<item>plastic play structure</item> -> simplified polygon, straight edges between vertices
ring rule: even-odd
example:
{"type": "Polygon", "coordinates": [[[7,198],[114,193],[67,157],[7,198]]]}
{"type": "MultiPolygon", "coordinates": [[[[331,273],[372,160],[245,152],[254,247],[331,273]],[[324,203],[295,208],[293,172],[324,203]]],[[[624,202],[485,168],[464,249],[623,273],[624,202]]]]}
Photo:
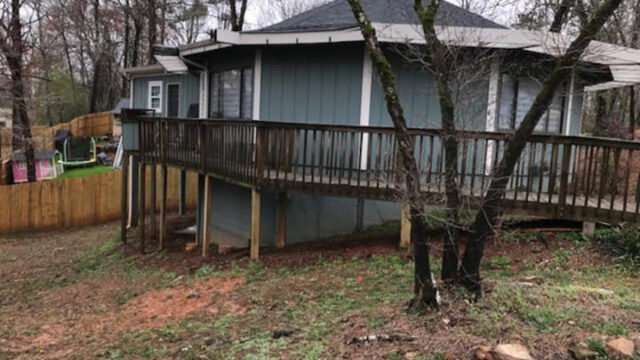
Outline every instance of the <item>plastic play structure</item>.
{"type": "Polygon", "coordinates": [[[64,139],[61,164],[66,167],[77,167],[95,164],[97,160],[96,147],[95,140],[91,137],[68,137],[64,139]]]}

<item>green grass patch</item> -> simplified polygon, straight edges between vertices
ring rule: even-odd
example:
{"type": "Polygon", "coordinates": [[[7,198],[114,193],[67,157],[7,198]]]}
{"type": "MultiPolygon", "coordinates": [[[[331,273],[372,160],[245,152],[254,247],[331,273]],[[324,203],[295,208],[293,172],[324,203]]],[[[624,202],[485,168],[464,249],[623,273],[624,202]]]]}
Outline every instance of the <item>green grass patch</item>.
{"type": "Polygon", "coordinates": [[[73,168],[65,169],[65,172],[58,177],[58,179],[85,177],[95,175],[106,173],[113,170],[112,166],[97,165],[90,167],[73,168]]]}

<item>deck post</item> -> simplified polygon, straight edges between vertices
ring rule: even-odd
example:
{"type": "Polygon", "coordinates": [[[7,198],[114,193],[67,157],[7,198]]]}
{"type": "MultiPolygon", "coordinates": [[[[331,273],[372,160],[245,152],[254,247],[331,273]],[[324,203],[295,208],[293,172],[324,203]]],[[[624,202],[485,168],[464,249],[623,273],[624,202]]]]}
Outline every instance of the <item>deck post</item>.
{"type": "Polygon", "coordinates": [[[129,170],[129,219],[128,221],[130,226],[134,227],[138,225],[139,209],[139,187],[140,189],[139,180],[139,165],[140,161],[136,155],[131,155],[129,165],[130,169],[129,170]]]}
{"type": "Polygon", "coordinates": [[[121,174],[121,242],[126,244],[127,240],[127,235],[128,209],[128,185],[129,179],[128,156],[123,154],[121,168],[122,173],[121,174]]]}
{"type": "Polygon", "coordinates": [[[185,168],[180,170],[179,185],[179,197],[178,212],[181,216],[185,215],[186,203],[186,172],[185,168]]]}
{"type": "Polygon", "coordinates": [[[286,243],[287,223],[287,216],[288,198],[286,192],[280,192],[278,199],[278,218],[277,229],[276,248],[280,249],[285,247],[286,243]]]}
{"type": "Polygon", "coordinates": [[[401,223],[400,238],[400,248],[407,248],[410,246],[411,238],[411,230],[410,211],[410,207],[408,203],[404,203],[402,207],[401,223]]]}
{"type": "Polygon", "coordinates": [[[151,204],[150,211],[150,235],[151,239],[157,236],[157,219],[156,215],[157,195],[157,167],[155,162],[153,162],[150,167],[151,169],[150,174],[151,178],[150,185],[151,189],[150,194],[150,200],[151,204]]]}
{"type": "Polygon", "coordinates": [[[209,249],[210,227],[210,207],[211,185],[211,177],[205,174],[204,183],[204,188],[203,211],[202,239],[202,257],[208,257],[209,253],[209,249]]]}
{"type": "Polygon", "coordinates": [[[596,224],[595,222],[583,222],[582,232],[584,236],[588,238],[588,239],[592,239],[593,238],[595,234],[596,224]]]}
{"type": "Polygon", "coordinates": [[[251,231],[250,254],[251,260],[257,261],[259,258],[260,234],[260,217],[261,195],[258,189],[254,187],[252,188],[251,205],[251,231]]]}
{"type": "Polygon", "coordinates": [[[146,166],[141,160],[138,167],[139,177],[138,193],[139,197],[138,201],[139,211],[139,217],[138,222],[140,229],[139,228],[140,246],[140,252],[143,253],[145,252],[145,243],[146,239],[145,226],[145,213],[146,203],[145,199],[146,179],[146,166]]]}
{"type": "Polygon", "coordinates": [[[167,166],[163,164],[161,167],[161,183],[162,181],[161,194],[160,217],[159,250],[163,250],[165,245],[167,232],[166,225],[166,218],[167,196],[167,166]]]}
{"type": "Polygon", "coordinates": [[[203,218],[204,202],[204,185],[206,176],[202,174],[198,174],[197,202],[196,219],[196,244],[201,244],[203,227],[202,224],[204,217],[203,218]]]}
{"type": "Polygon", "coordinates": [[[360,197],[357,198],[356,211],[356,222],[354,231],[357,233],[362,232],[364,227],[364,202],[365,202],[364,198],[360,197]]]}

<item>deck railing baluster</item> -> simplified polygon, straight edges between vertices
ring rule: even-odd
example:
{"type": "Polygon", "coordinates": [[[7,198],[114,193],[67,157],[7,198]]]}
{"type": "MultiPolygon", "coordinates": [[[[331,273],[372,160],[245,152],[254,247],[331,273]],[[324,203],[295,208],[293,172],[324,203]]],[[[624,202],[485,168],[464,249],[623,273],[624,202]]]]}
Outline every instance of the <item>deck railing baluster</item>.
{"type": "MultiPolygon", "coordinates": [[[[149,117],[134,119],[139,125],[139,155],[142,162],[155,162],[216,175],[245,184],[257,184],[285,192],[287,188],[358,197],[368,197],[394,199],[392,189],[401,188],[402,168],[395,131],[389,128],[259,122],[239,120],[189,120],[149,117]]],[[[532,135],[529,140],[508,181],[507,205],[544,211],[530,206],[531,202],[546,203],[545,209],[554,208],[557,216],[565,218],[578,217],[592,219],[597,215],[617,222],[640,214],[640,180],[633,167],[640,153],[640,144],[622,140],[546,135],[532,135]]],[[[508,138],[508,134],[466,131],[459,133],[458,185],[463,195],[477,198],[483,194],[492,169],[497,166],[508,138]]],[[[414,153],[423,187],[428,191],[444,191],[445,161],[444,145],[440,130],[410,129],[414,145],[414,153]]]]}

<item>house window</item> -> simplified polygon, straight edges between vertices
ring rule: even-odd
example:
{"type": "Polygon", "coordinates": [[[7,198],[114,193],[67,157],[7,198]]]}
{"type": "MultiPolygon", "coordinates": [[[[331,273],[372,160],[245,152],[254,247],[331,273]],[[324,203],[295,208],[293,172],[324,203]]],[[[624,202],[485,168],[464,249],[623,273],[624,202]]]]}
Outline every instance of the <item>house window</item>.
{"type": "Polygon", "coordinates": [[[148,85],[148,108],[153,110],[157,113],[161,113],[162,107],[162,81],[150,81],[148,85]]]}
{"type": "MultiPolygon", "coordinates": [[[[504,74],[502,77],[500,101],[500,108],[498,120],[498,130],[513,130],[518,128],[527,112],[531,106],[541,87],[541,84],[535,80],[530,78],[517,78],[504,74]]],[[[565,99],[563,95],[565,87],[561,87],[556,93],[553,100],[548,109],[543,115],[536,126],[535,131],[543,133],[560,133],[562,128],[565,99]]]]}
{"type": "Polygon", "coordinates": [[[17,168],[20,170],[26,170],[27,168],[27,166],[26,161],[21,161],[23,162],[18,162],[17,164],[17,168]]]}
{"type": "Polygon", "coordinates": [[[253,78],[253,69],[247,68],[210,73],[209,90],[209,109],[208,116],[212,118],[239,118],[246,119],[251,118],[252,114],[253,78]]]}

